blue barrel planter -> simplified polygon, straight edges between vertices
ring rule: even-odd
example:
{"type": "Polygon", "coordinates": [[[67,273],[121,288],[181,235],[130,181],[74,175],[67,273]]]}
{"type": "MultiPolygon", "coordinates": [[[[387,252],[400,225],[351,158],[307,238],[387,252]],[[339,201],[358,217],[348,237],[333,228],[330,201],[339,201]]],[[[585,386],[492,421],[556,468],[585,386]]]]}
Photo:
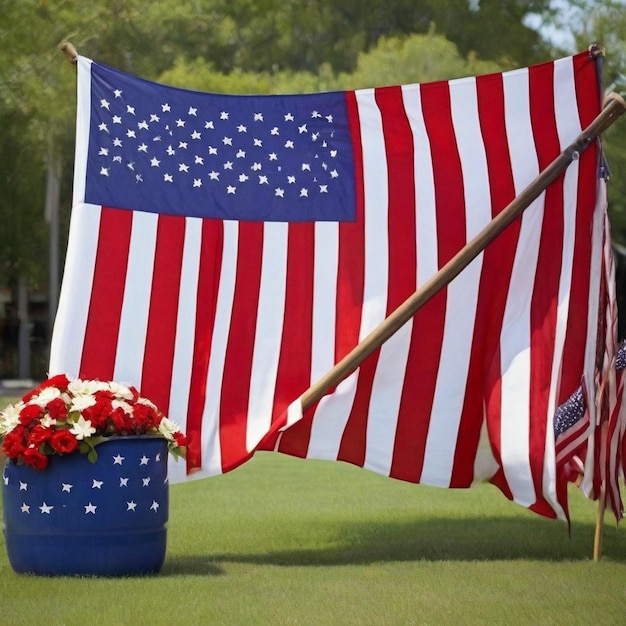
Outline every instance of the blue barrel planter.
{"type": "Polygon", "coordinates": [[[47,469],[39,470],[7,460],[3,474],[3,497],[4,533],[9,561],[15,572],[52,576],[68,575],[91,576],[124,576],[157,573],[165,560],[169,497],[167,473],[168,452],[166,440],[160,437],[138,436],[112,438],[97,446],[98,458],[96,463],[91,463],[84,454],[75,453],[64,456],[52,456],[47,469]]]}

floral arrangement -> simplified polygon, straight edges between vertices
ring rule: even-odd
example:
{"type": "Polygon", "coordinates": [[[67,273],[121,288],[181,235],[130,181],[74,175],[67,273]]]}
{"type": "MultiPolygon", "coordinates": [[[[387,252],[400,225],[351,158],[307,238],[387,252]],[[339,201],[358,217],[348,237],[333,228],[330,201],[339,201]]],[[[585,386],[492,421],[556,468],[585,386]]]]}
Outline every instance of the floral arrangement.
{"type": "Polygon", "coordinates": [[[63,374],[50,378],[28,393],[16,404],[10,405],[0,412],[0,441],[3,452],[18,463],[28,465],[38,469],[45,469],[48,465],[50,456],[77,453],[87,454],[90,461],[95,462],[97,458],[96,446],[111,437],[135,435],[157,435],[167,439],[169,451],[180,458],[185,456],[186,437],[177,425],[166,417],[151,401],[141,396],[134,387],[112,382],[92,380],[71,379],[63,374]]]}

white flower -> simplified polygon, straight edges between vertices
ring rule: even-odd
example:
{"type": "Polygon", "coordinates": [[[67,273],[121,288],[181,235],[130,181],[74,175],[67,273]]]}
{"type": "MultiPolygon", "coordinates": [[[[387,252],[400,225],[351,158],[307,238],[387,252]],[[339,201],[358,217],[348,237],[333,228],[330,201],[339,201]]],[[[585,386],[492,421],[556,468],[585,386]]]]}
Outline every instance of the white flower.
{"type": "Polygon", "coordinates": [[[56,419],[52,418],[48,415],[43,416],[40,420],[41,425],[47,428],[48,428],[52,427],[56,425],[57,421],[56,419]]]}
{"type": "Polygon", "coordinates": [[[161,421],[158,427],[159,432],[167,439],[172,440],[174,439],[173,434],[174,433],[180,430],[179,426],[174,422],[165,416],[161,421]]]}
{"type": "Polygon", "coordinates": [[[28,404],[35,404],[42,407],[46,407],[47,403],[54,399],[61,397],[61,391],[56,387],[47,387],[29,401],[28,404]]]}
{"type": "Polygon", "coordinates": [[[14,405],[8,405],[0,414],[0,436],[6,434],[19,424],[19,414],[24,405],[21,401],[14,405]]]}
{"type": "Polygon", "coordinates": [[[107,389],[109,383],[93,380],[87,380],[75,379],[68,384],[68,390],[72,395],[77,396],[92,395],[97,391],[107,389]]]}
{"type": "Polygon", "coordinates": [[[132,400],[134,396],[132,392],[127,385],[119,383],[113,382],[108,382],[108,390],[115,395],[116,398],[128,400],[132,400]]]}
{"type": "Polygon", "coordinates": [[[158,410],[156,406],[153,402],[148,399],[143,397],[139,397],[136,403],[145,405],[155,410],[158,410]]]}
{"type": "Polygon", "coordinates": [[[113,409],[122,408],[125,413],[130,416],[132,416],[132,405],[122,400],[113,400],[112,403],[112,407],[113,409]]]}
{"type": "Polygon", "coordinates": [[[72,426],[69,431],[79,440],[82,440],[86,437],[88,437],[96,433],[96,429],[91,426],[91,420],[85,420],[81,415],[78,419],[72,426]]]}
{"type": "Polygon", "coordinates": [[[88,408],[96,404],[96,398],[92,395],[83,395],[72,398],[71,404],[69,408],[70,412],[72,411],[76,411],[80,412],[84,409],[88,408]]]}

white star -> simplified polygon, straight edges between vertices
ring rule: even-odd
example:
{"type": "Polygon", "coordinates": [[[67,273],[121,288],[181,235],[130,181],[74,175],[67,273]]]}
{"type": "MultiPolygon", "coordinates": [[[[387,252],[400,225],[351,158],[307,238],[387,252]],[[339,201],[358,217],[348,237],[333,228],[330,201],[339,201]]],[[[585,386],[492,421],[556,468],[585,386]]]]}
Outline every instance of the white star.
{"type": "Polygon", "coordinates": [[[153,157],[151,160],[151,166],[154,167],[159,167],[160,163],[160,159],[159,161],[156,157],[153,157]]]}
{"type": "Polygon", "coordinates": [[[101,108],[106,108],[108,111],[109,109],[109,102],[105,99],[101,99],[100,102],[101,108]]]}
{"type": "Polygon", "coordinates": [[[240,148],[236,154],[236,158],[245,158],[246,154],[247,153],[243,150],[241,149],[240,148]]]}
{"type": "Polygon", "coordinates": [[[116,99],[117,98],[121,97],[121,96],[123,92],[121,90],[117,89],[113,91],[116,99]]]}
{"type": "Polygon", "coordinates": [[[149,486],[150,481],[150,477],[147,477],[142,479],[142,486],[146,487],[149,486]]]}
{"type": "Polygon", "coordinates": [[[212,180],[219,180],[219,172],[213,171],[209,173],[209,178],[212,180]]]}
{"type": "Polygon", "coordinates": [[[319,134],[317,131],[316,133],[312,133],[311,137],[312,141],[317,141],[318,137],[319,139],[319,134]]]}
{"type": "Polygon", "coordinates": [[[208,148],[209,154],[216,155],[217,153],[217,148],[212,146],[209,146],[208,148]]]}
{"type": "Polygon", "coordinates": [[[307,132],[307,125],[305,124],[302,125],[298,127],[299,134],[302,134],[307,132]]]}
{"type": "Polygon", "coordinates": [[[137,124],[138,128],[139,129],[143,129],[148,130],[149,128],[149,127],[148,123],[144,120],[143,120],[137,124]]]}
{"type": "Polygon", "coordinates": [[[164,182],[173,182],[173,177],[169,174],[165,173],[167,174],[164,174],[164,182]]]}
{"type": "Polygon", "coordinates": [[[204,160],[202,156],[196,155],[194,158],[194,163],[197,164],[204,164],[204,160]]]}
{"type": "Polygon", "coordinates": [[[128,486],[128,482],[129,478],[127,477],[120,477],[120,487],[124,487],[128,486]]]}
{"type": "Polygon", "coordinates": [[[171,145],[170,144],[166,150],[166,153],[167,151],[168,155],[173,156],[175,153],[175,151],[171,145]]]}
{"type": "Polygon", "coordinates": [[[227,193],[230,194],[235,194],[236,192],[236,187],[232,186],[229,185],[227,188],[227,193]]]}
{"type": "Polygon", "coordinates": [[[192,139],[197,140],[201,139],[201,133],[196,130],[192,133],[191,137],[192,139]]]}
{"type": "Polygon", "coordinates": [[[314,110],[311,115],[312,118],[320,118],[321,116],[321,115],[318,111],[314,110]]]}
{"type": "Polygon", "coordinates": [[[179,171],[181,171],[188,172],[189,168],[189,167],[187,164],[181,163],[179,165],[179,171]]]}
{"type": "Polygon", "coordinates": [[[263,121],[263,114],[261,113],[255,113],[254,116],[254,121],[263,121]]]}
{"type": "Polygon", "coordinates": [[[224,163],[224,169],[232,170],[233,168],[233,163],[230,161],[228,161],[224,163]]]}
{"type": "Polygon", "coordinates": [[[133,511],[137,510],[136,509],[137,504],[133,501],[129,501],[131,502],[127,502],[127,511],[131,510],[133,511]]]}
{"type": "Polygon", "coordinates": [[[150,117],[150,122],[157,122],[157,124],[160,120],[159,116],[155,114],[151,114],[150,117]]]}
{"type": "Polygon", "coordinates": [[[263,143],[261,139],[254,138],[256,139],[252,140],[254,141],[254,146],[257,147],[262,147],[263,143]]]}
{"type": "Polygon", "coordinates": [[[306,163],[303,163],[301,167],[301,170],[304,171],[306,170],[311,171],[311,167],[310,164],[306,163]]]}
{"type": "Polygon", "coordinates": [[[220,119],[223,120],[228,120],[229,118],[229,113],[224,111],[223,110],[220,114],[220,119]]]}
{"type": "Polygon", "coordinates": [[[202,182],[201,179],[194,178],[193,185],[194,188],[198,188],[202,186],[202,182]]]}
{"type": "Polygon", "coordinates": [[[148,146],[144,143],[143,143],[138,146],[138,151],[141,152],[147,153],[148,149],[148,146]]]}
{"type": "Polygon", "coordinates": [[[193,107],[190,107],[188,112],[188,116],[189,115],[197,116],[197,108],[193,107]]]}
{"type": "Polygon", "coordinates": [[[101,489],[103,484],[103,481],[99,481],[93,478],[92,489],[101,489]]]}
{"type": "Polygon", "coordinates": [[[113,139],[113,145],[116,147],[121,147],[123,144],[121,139],[116,137],[116,138],[113,139]]]}
{"type": "Polygon", "coordinates": [[[106,156],[108,156],[109,150],[108,152],[108,148],[102,147],[101,147],[99,151],[99,155],[106,156]]]}
{"type": "Polygon", "coordinates": [[[25,503],[23,503],[21,507],[21,512],[26,513],[30,513],[30,506],[25,503]]]}
{"type": "Polygon", "coordinates": [[[241,173],[238,178],[239,182],[246,182],[249,178],[245,173],[241,173]]]}
{"type": "MultiPolygon", "coordinates": [[[[122,457],[119,453],[117,455],[113,457],[114,463],[115,464],[117,464],[122,465],[125,458],[126,457],[122,457]]],[[[158,161],[157,164],[158,166],[158,161]]]]}
{"type": "Polygon", "coordinates": [[[3,475],[3,481],[5,485],[8,485],[9,483],[9,477],[5,475],[3,475]]]}
{"type": "Polygon", "coordinates": [[[238,133],[239,132],[247,132],[247,128],[245,125],[241,124],[237,126],[238,133]]]}
{"type": "Polygon", "coordinates": [[[109,172],[108,168],[102,167],[100,171],[100,174],[104,176],[109,176],[109,172]]]}
{"type": "Polygon", "coordinates": [[[339,175],[337,171],[338,170],[332,170],[331,173],[331,177],[333,178],[337,178],[339,175]]]}
{"type": "Polygon", "coordinates": [[[337,151],[338,150],[334,149],[330,151],[330,155],[333,159],[334,158],[337,156],[337,151]]]}
{"type": "Polygon", "coordinates": [[[179,119],[176,120],[176,126],[179,127],[184,127],[185,125],[185,121],[179,118],[179,119]]]}
{"type": "Polygon", "coordinates": [[[294,121],[294,117],[293,114],[289,113],[288,113],[284,116],[284,120],[287,121],[294,121]]]}
{"type": "Polygon", "coordinates": [[[141,457],[140,461],[140,465],[147,465],[149,461],[149,458],[144,455],[144,456],[141,457]]]}
{"type": "Polygon", "coordinates": [[[278,158],[276,154],[277,153],[270,153],[268,156],[270,161],[277,160],[278,158]]]}
{"type": "Polygon", "coordinates": [[[160,453],[157,453],[155,457],[155,461],[158,462],[161,460],[161,456],[160,453]]]}
{"type": "Polygon", "coordinates": [[[99,129],[99,130],[108,132],[108,128],[106,124],[107,123],[101,122],[98,127],[99,129]]]}
{"type": "Polygon", "coordinates": [[[259,175],[259,184],[269,184],[268,179],[268,177],[264,175],[259,175]]]}
{"type": "Polygon", "coordinates": [[[112,120],[114,124],[121,124],[122,122],[121,116],[115,115],[112,118],[112,120]]]}
{"type": "Polygon", "coordinates": [[[19,490],[22,491],[22,490],[27,491],[28,488],[28,484],[24,482],[20,481],[20,483],[19,490]]]}
{"type": "Polygon", "coordinates": [[[270,132],[272,134],[270,135],[276,136],[280,134],[278,127],[273,127],[270,132]]]}
{"type": "Polygon", "coordinates": [[[291,175],[287,178],[289,184],[295,184],[296,180],[295,176],[291,175]]]}
{"type": "Polygon", "coordinates": [[[42,514],[50,514],[51,510],[55,507],[53,506],[48,506],[44,501],[40,507],[39,506],[40,509],[42,514]]]}
{"type": "Polygon", "coordinates": [[[320,193],[328,193],[328,186],[326,185],[320,185],[320,193]]]}
{"type": "Polygon", "coordinates": [[[251,169],[254,171],[258,171],[262,169],[262,165],[260,163],[256,162],[251,166],[251,169]]]}
{"type": "Polygon", "coordinates": [[[332,123],[333,121],[333,116],[331,115],[327,115],[326,118],[329,123],[332,123]]]}
{"type": "Polygon", "coordinates": [[[214,124],[213,121],[206,121],[205,124],[205,128],[208,129],[212,129],[214,128],[214,124]]]}
{"type": "Polygon", "coordinates": [[[150,509],[155,511],[155,513],[158,509],[159,507],[158,501],[157,503],[154,499],[150,508],[150,509]]]}
{"type": "Polygon", "coordinates": [[[127,113],[134,115],[135,115],[135,108],[129,105],[127,105],[127,113]]]}
{"type": "Polygon", "coordinates": [[[224,137],[222,141],[224,145],[231,145],[232,147],[232,138],[228,137],[224,137]]]}
{"type": "Polygon", "coordinates": [[[162,112],[167,112],[171,111],[171,108],[169,104],[166,103],[162,105],[162,112]]]}
{"type": "Polygon", "coordinates": [[[291,140],[289,140],[285,142],[285,148],[289,148],[293,149],[294,147],[294,142],[291,140]]]}
{"type": "Polygon", "coordinates": [[[305,188],[301,188],[300,193],[300,197],[308,197],[308,190],[305,188]]]}
{"type": "Polygon", "coordinates": [[[87,505],[85,505],[85,514],[92,513],[90,514],[95,514],[97,506],[92,504],[91,502],[87,505]]]}
{"type": "Polygon", "coordinates": [[[64,483],[62,483],[62,492],[66,492],[70,493],[73,486],[72,484],[64,483]]]}
{"type": "Polygon", "coordinates": [[[130,129],[128,129],[126,135],[130,138],[136,138],[136,134],[134,130],[130,129]]]}
{"type": "Polygon", "coordinates": [[[135,176],[137,184],[139,182],[143,182],[143,179],[142,174],[136,174],[135,176]]]}
{"type": "Polygon", "coordinates": [[[275,196],[280,197],[284,197],[284,190],[281,188],[276,188],[275,191],[275,196]]]}

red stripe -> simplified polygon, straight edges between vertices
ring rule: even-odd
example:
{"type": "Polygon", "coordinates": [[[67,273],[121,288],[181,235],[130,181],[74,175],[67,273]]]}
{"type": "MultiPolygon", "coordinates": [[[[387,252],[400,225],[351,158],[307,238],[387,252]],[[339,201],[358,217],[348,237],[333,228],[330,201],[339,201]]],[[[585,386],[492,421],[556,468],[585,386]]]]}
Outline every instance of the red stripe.
{"type": "Polygon", "coordinates": [[[177,327],[178,304],[185,234],[185,217],[161,215],[158,220],[154,263],[141,384],[142,393],[151,398],[165,414],[169,414],[169,404],[177,327]]]}
{"type": "MultiPolygon", "coordinates": [[[[313,278],[314,274],[314,247],[315,225],[310,223],[298,223],[289,225],[288,252],[284,321],[273,411],[273,421],[284,412],[292,401],[300,396],[311,385],[313,296],[314,292],[313,278]]],[[[290,436],[281,438],[280,451],[293,456],[306,457],[310,429],[308,424],[297,423],[289,432],[290,436]]],[[[270,447],[272,443],[263,445],[270,447]]]]}
{"type": "MultiPolygon", "coordinates": [[[[475,323],[465,395],[458,435],[450,487],[469,487],[474,477],[474,463],[479,443],[483,409],[483,403],[487,404],[494,389],[489,384],[493,378],[501,379],[499,344],[520,226],[518,219],[502,233],[485,249],[479,287],[475,323]]],[[[505,124],[504,90],[501,74],[476,79],[478,111],[485,152],[489,180],[492,218],[499,213],[516,197],[505,124]]],[[[491,431],[496,437],[495,441],[500,441],[500,397],[498,393],[492,409],[491,431]]]]}
{"type": "Polygon", "coordinates": [[[186,425],[186,433],[188,438],[187,459],[188,471],[202,466],[201,438],[202,434],[202,421],[205,404],[208,373],[216,312],[223,251],[223,222],[218,220],[203,220],[196,302],[196,317],[193,354],[186,425]]]}
{"type": "Polygon", "coordinates": [[[234,297],[221,391],[220,422],[220,436],[222,468],[226,472],[243,463],[249,456],[246,444],[247,417],[260,287],[264,233],[262,223],[239,222],[239,242],[234,297]]]}
{"type": "Polygon", "coordinates": [[[101,213],[97,248],[92,287],[80,368],[78,375],[83,378],[97,378],[103,380],[113,380],[115,361],[127,269],[132,223],[132,211],[121,210],[103,207],[101,213]]]}
{"type": "MultiPolygon", "coordinates": [[[[553,381],[552,365],[554,356],[559,284],[562,263],[564,223],[563,214],[563,176],[559,176],[545,191],[545,204],[530,313],[531,339],[530,362],[530,403],[529,460],[537,501],[530,509],[547,517],[554,516],[552,508],[543,498],[543,481],[547,423],[543,416],[548,415],[550,385],[553,381]]],[[[556,125],[554,106],[554,64],[545,64],[529,70],[530,114],[534,140],[537,150],[539,168],[542,172],[561,152],[556,125]]]]}

